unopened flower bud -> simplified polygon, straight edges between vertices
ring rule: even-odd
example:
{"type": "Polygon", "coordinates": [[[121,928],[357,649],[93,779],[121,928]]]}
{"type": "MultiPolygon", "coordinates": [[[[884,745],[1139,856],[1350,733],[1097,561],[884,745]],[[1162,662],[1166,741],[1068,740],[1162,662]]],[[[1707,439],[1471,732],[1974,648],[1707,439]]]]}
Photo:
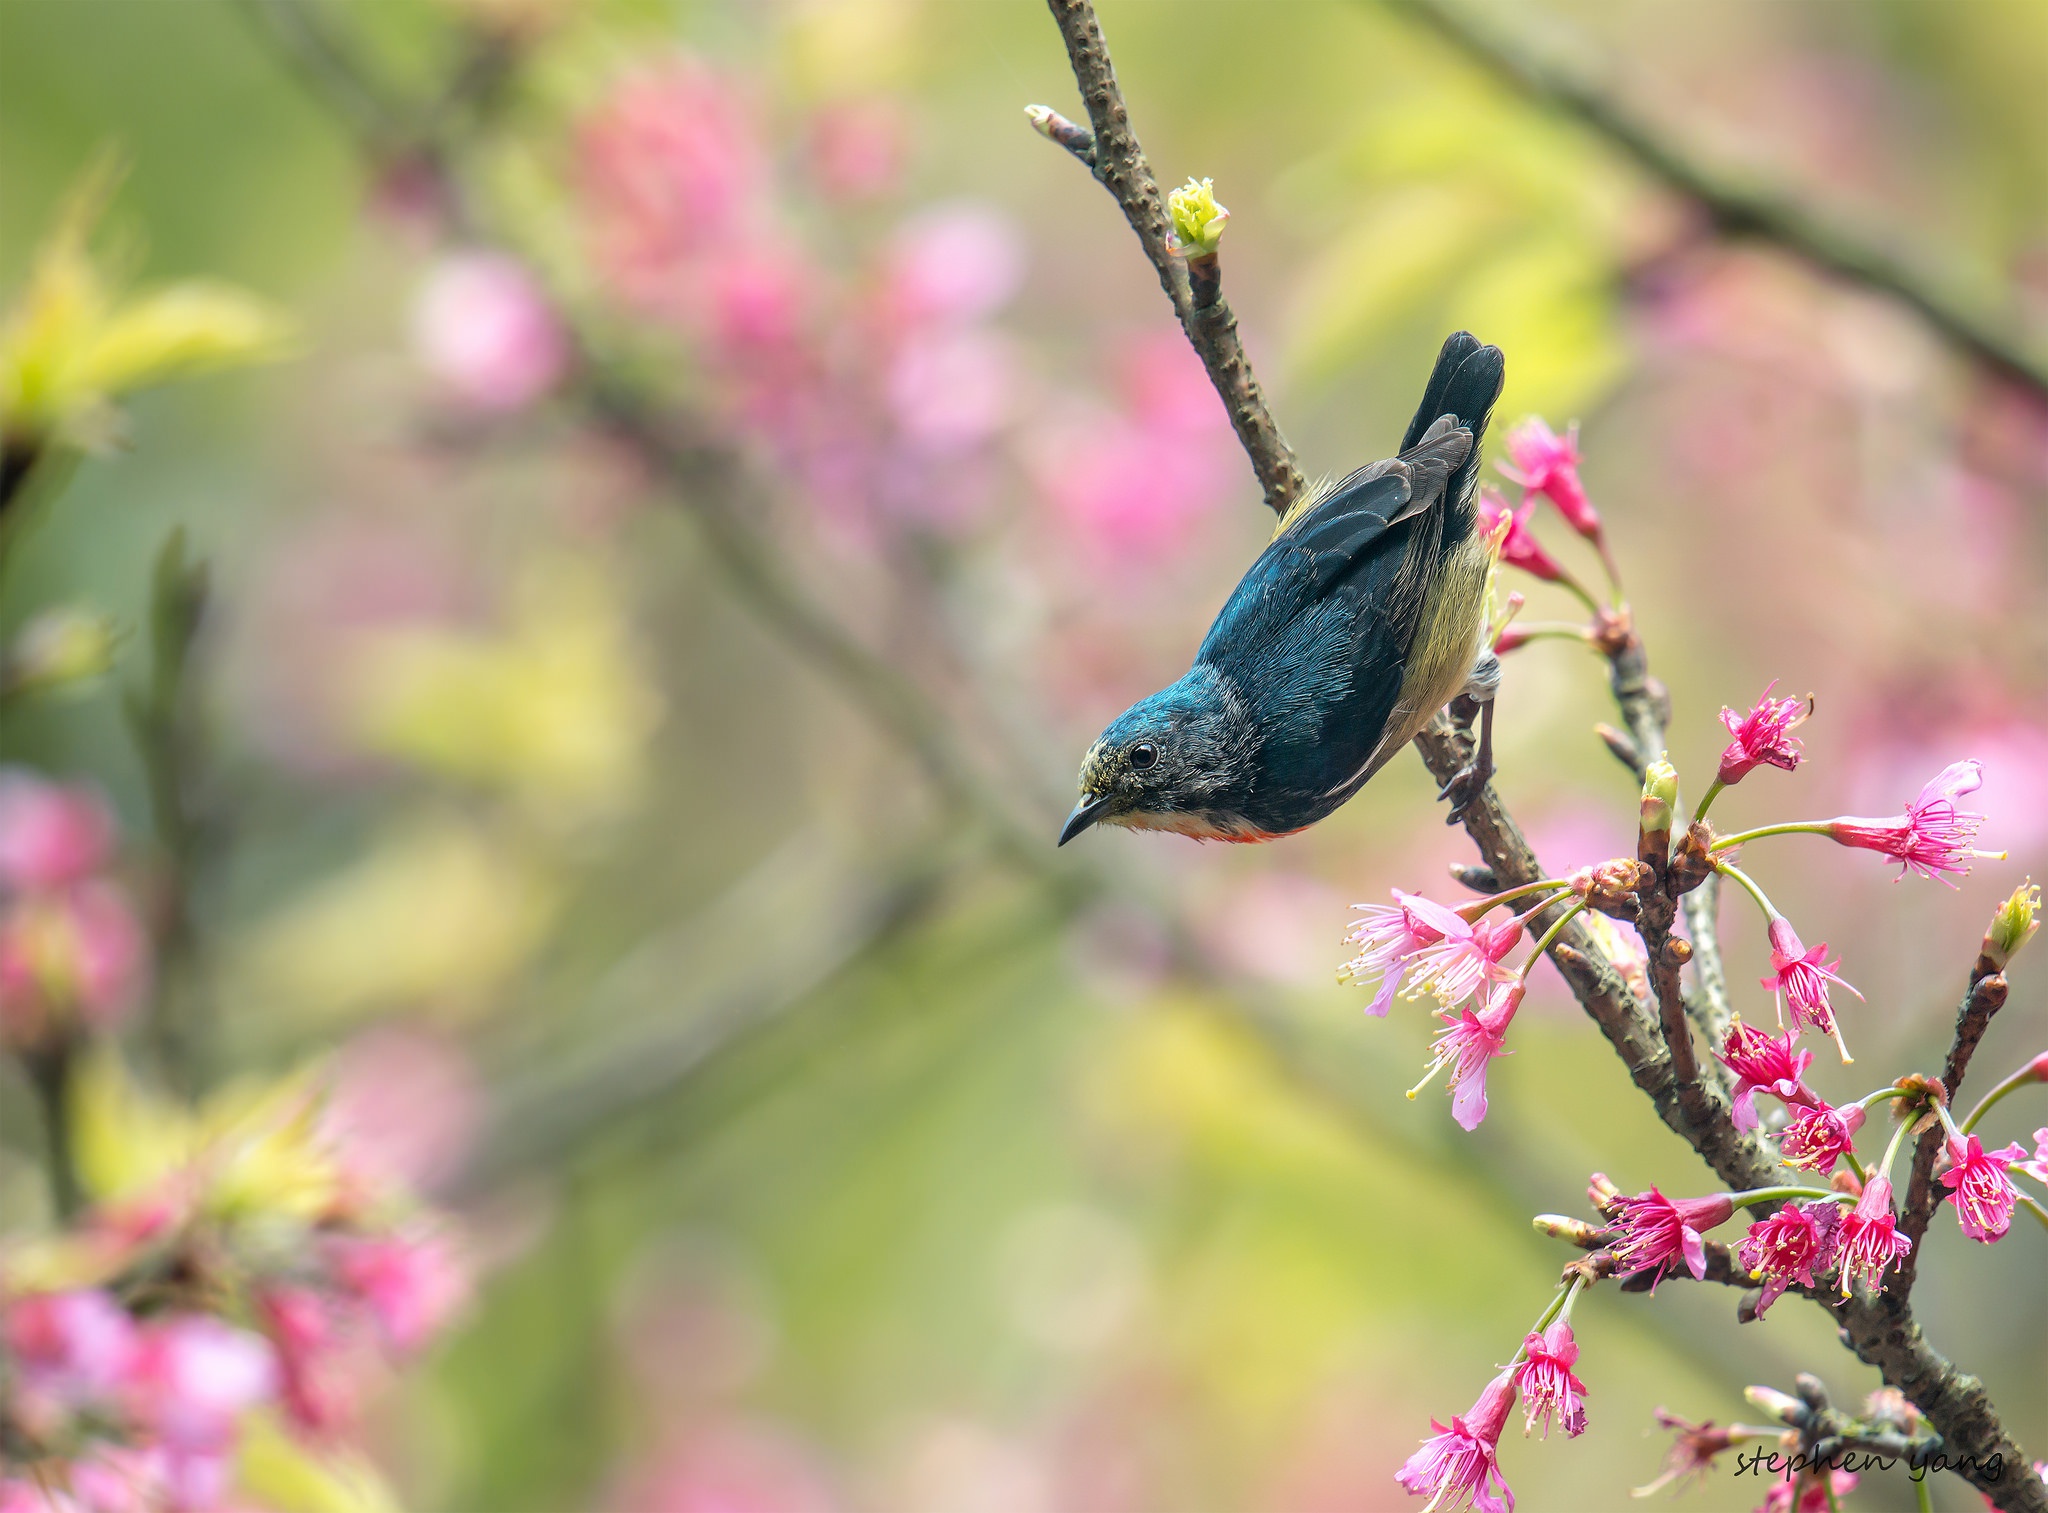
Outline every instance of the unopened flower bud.
{"type": "Polygon", "coordinates": [[[1620,1189],[1605,1173],[1596,1172],[1591,1175],[1588,1188],[1588,1198],[1592,1206],[1604,1216],[1622,1196],[1620,1189]]]}
{"type": "Polygon", "coordinates": [[[1809,1415],[1809,1408],[1797,1398],[1767,1386],[1754,1385],[1744,1388],[1744,1397],[1750,1404],[1779,1422],[1795,1427],[1803,1426],[1809,1415]]]}
{"type": "Polygon", "coordinates": [[[1688,892],[1704,883],[1714,870],[1713,831],[1706,821],[1694,821],[1674,849],[1669,869],[1676,890],[1681,893],[1688,892]]]}
{"type": "Polygon", "coordinates": [[[109,670],[120,639],[116,625],[110,618],[76,606],[59,606],[36,615],[21,628],[0,664],[0,694],[8,694],[81,691],[109,670]]]}
{"type": "Polygon", "coordinates": [[[1191,177],[1186,184],[1171,192],[1168,198],[1168,209],[1173,225],[1177,254],[1191,258],[1215,256],[1231,213],[1215,199],[1212,179],[1197,180],[1191,177]]]}
{"type": "Polygon", "coordinates": [[[1094,161],[1094,138],[1088,128],[1079,125],[1049,107],[1039,104],[1025,106],[1026,116],[1034,128],[1050,140],[1087,161],[1094,161]]]}
{"type": "Polygon", "coordinates": [[[1540,1214],[1533,1217],[1532,1226],[1537,1233],[1550,1238],[1562,1240],[1582,1248],[1593,1248],[1600,1232],[1598,1227],[1575,1218],[1554,1214],[1540,1214]]]}
{"type": "Polygon", "coordinates": [[[1669,836],[1678,799],[1678,775],[1674,766],[1662,756],[1647,765],[1640,807],[1640,857],[1654,865],[1661,866],[1668,860],[1669,836]]]}
{"type": "Polygon", "coordinates": [[[1989,963],[1991,971],[2001,971],[2038,930],[2041,901],[2040,888],[2029,880],[2022,883],[1997,910],[1983,939],[1981,957],[1989,963]]]}

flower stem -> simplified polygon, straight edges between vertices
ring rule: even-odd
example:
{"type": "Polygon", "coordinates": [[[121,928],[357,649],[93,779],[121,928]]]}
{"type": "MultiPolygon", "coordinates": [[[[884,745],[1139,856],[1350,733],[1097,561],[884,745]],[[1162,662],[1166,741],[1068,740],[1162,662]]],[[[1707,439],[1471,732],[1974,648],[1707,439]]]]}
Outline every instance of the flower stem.
{"type": "Polygon", "coordinates": [[[1853,1201],[1850,1195],[1829,1190],[1796,1185],[1783,1185],[1737,1192],[1729,1195],[1736,1208],[1744,1208],[1763,1202],[1803,1200],[1853,1201]]]}
{"type": "Polygon", "coordinates": [[[1752,896],[1764,913],[1767,920],[1774,920],[1781,916],[1758,884],[1742,869],[1727,861],[1716,859],[1714,865],[1717,871],[1737,881],[1752,896]]]}
{"type": "MultiPolygon", "coordinates": [[[[1583,1284],[1583,1277],[1575,1272],[1570,1282],[1561,1286],[1543,1312],[1525,1333],[1525,1342],[1527,1335],[1539,1335],[1561,1316],[1568,1316],[1576,1296],[1583,1284]]],[[[1518,1348],[1508,1365],[1513,1366],[1526,1358],[1526,1345],[1518,1348]]]]}
{"type": "Polygon", "coordinates": [[[1905,1090],[1895,1087],[1886,1087],[1878,1089],[1858,1100],[1853,1106],[1857,1108],[1866,1110],[1878,1102],[1905,1096],[1905,1090]]]}
{"type": "Polygon", "coordinates": [[[1923,1469],[1922,1474],[1913,1480],[1915,1491],[1917,1513],[1933,1513],[1933,1506],[1927,1475],[1923,1469]]]}
{"type": "Polygon", "coordinates": [[[1587,905],[1582,901],[1573,904],[1545,933],[1537,942],[1528,960],[1523,967],[1522,975],[1525,981],[1536,963],[1540,961],[1568,924],[1586,909],[1587,905]]]}
{"type": "Polygon", "coordinates": [[[1717,778],[1704,793],[1693,814],[1693,820],[1696,824],[1704,819],[1712,803],[1726,785],[1717,778]]]}
{"type": "Polygon", "coordinates": [[[1842,1156],[1860,1183],[1867,1182],[1868,1178],[1867,1170],[1863,1165],[1852,1147],[1843,1151],[1842,1156]]]}
{"type": "Polygon", "coordinates": [[[2032,1214],[2035,1219],[2043,1225],[2044,1229],[2048,1229],[2048,1208],[2044,1208],[2040,1202],[2027,1193],[2019,1193],[2018,1204],[2032,1214]]]}
{"type": "Polygon", "coordinates": [[[2030,1061],[1997,1085],[1981,1100],[1960,1125],[1960,1134],[1968,1135],[1983,1115],[2002,1099],[2028,1082],[2037,1080],[2034,1073],[2034,1063],[2030,1061]]]}
{"type": "Polygon", "coordinates": [[[1878,1175],[1889,1181],[1889,1172],[1894,1158],[1908,1126],[1908,1121],[1901,1121],[1896,1127],[1892,1137],[1886,1148],[1883,1159],[1878,1169],[1878,1175]]]}
{"type": "Polygon", "coordinates": [[[1799,833],[1828,834],[1832,821],[1798,821],[1766,826],[1735,834],[1716,838],[1711,849],[1717,851],[1738,846],[1753,840],[1777,835],[1799,833]]]}
{"type": "Polygon", "coordinates": [[[1571,885],[1568,880],[1546,878],[1497,893],[1463,906],[1457,912],[1469,923],[1475,923],[1495,906],[1510,902],[1546,889],[1568,889],[1571,885]]]}

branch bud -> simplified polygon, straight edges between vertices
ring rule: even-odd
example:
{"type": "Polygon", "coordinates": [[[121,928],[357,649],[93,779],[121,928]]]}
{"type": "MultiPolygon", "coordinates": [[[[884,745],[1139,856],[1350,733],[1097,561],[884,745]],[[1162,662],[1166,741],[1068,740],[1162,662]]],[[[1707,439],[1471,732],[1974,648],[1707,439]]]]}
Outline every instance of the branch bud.
{"type": "Polygon", "coordinates": [[[1532,1225],[1536,1233],[1572,1244],[1582,1249],[1597,1249],[1602,1231],[1599,1227],[1571,1217],[1554,1214],[1540,1214],[1533,1217],[1532,1225]]]}
{"type": "Polygon", "coordinates": [[[1997,910],[1983,938],[1981,959],[1989,964],[1989,971],[2001,972],[2040,928],[2041,895],[2039,886],[2029,880],[2023,882],[1997,910]]]}
{"type": "Polygon", "coordinates": [[[1035,130],[1093,167],[1095,159],[1095,144],[1092,132],[1045,105],[1032,104],[1025,107],[1025,114],[1035,130]]]}

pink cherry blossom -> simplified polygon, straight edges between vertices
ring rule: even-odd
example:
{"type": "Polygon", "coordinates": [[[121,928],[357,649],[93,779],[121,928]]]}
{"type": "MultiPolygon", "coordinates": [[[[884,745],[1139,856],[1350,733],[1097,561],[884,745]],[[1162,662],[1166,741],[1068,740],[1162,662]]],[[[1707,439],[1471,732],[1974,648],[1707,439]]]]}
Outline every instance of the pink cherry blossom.
{"type": "Polygon", "coordinates": [[[1725,786],[1737,783],[1758,765],[1770,765],[1790,773],[1804,759],[1802,743],[1789,733],[1812,714],[1812,698],[1772,698],[1775,680],[1766,689],[1762,698],[1747,714],[1738,716],[1733,709],[1724,707],[1720,718],[1733,739],[1722,753],[1716,779],[1725,786]]]}
{"type": "Polygon", "coordinates": [[[1784,1024],[1788,1007],[1790,1011],[1790,1029],[1795,1033],[1810,1025],[1836,1038],[1844,1063],[1850,1060],[1838,1028],[1828,993],[1828,983],[1838,984],[1860,999],[1863,995],[1833,971],[1840,961],[1826,961],[1826,942],[1810,950],[1804,947],[1788,919],[1777,915],[1768,927],[1773,974],[1761,980],[1761,986],[1778,993],[1780,1024],[1784,1024]]]}
{"type": "Polygon", "coordinates": [[[1674,1432],[1674,1441],[1667,1452],[1659,1477],[1633,1492],[1636,1497],[1646,1497],[1676,1482],[1676,1491],[1685,1490],[1686,1484],[1703,1485],[1714,1471],[1716,1457],[1747,1436],[1730,1429],[1718,1427],[1710,1420],[1694,1423],[1659,1407],[1653,1414],[1659,1426],[1674,1432]]]}
{"type": "Polygon", "coordinates": [[[447,1241],[437,1234],[367,1238],[340,1238],[331,1242],[330,1261],[339,1284],[367,1307],[388,1349],[406,1354],[419,1348],[452,1317],[468,1296],[468,1274],[447,1241]]]}
{"type": "Polygon", "coordinates": [[[1498,1465],[1497,1444],[1516,1397],[1515,1370],[1504,1370],[1489,1383],[1467,1415],[1455,1416],[1448,1427],[1431,1420],[1435,1434],[1409,1457],[1394,1478],[1409,1495],[1429,1497],[1428,1513],[1453,1513],[1470,1505],[1483,1513],[1512,1513],[1516,1500],[1498,1465]]]}
{"type": "Polygon", "coordinates": [[[113,815],[99,794],[89,786],[54,783],[22,767],[0,768],[0,889],[51,889],[82,880],[110,860],[116,837],[113,815]]]}
{"type": "Polygon", "coordinates": [[[1490,984],[1504,984],[1520,980],[1518,971],[1503,966],[1503,960],[1520,939],[1528,915],[1503,915],[1454,932],[1446,932],[1442,940],[1419,951],[1414,959],[1409,993],[1431,992],[1445,1008],[1453,1008],[1490,984]]]}
{"type": "Polygon", "coordinates": [[[1955,800],[1982,787],[1981,764],[1967,760],[1950,764],[1925,785],[1903,815],[1879,819],[1844,817],[1828,822],[1827,834],[1842,845],[1878,851],[1899,862],[1901,879],[1909,872],[1949,882],[1948,873],[1967,874],[1971,858],[2002,855],[1973,849],[1985,815],[1959,809],[1955,800]]]}
{"type": "Polygon", "coordinates": [[[1867,1281],[1874,1290],[1881,1290],[1883,1273],[1913,1248],[1911,1239],[1897,1232],[1897,1221],[1892,1209],[1892,1188],[1889,1179],[1881,1173],[1872,1177],[1852,1210],[1841,1221],[1839,1236],[1840,1289],[1843,1296],[1849,1296],[1858,1280],[1867,1281]]]}
{"type": "Polygon", "coordinates": [[[1478,494],[1478,528],[1481,534],[1489,538],[1505,524],[1505,534],[1501,539],[1500,559],[1505,565],[1522,570],[1543,581],[1558,582],[1566,577],[1562,567],[1547,551],[1528,525],[1535,506],[1532,498],[1518,509],[1512,508],[1498,491],[1483,487],[1478,494]]]}
{"type": "Polygon", "coordinates": [[[1598,545],[1602,540],[1602,524],[1578,477],[1578,428],[1574,424],[1562,438],[1556,435],[1541,417],[1531,417],[1509,430],[1504,441],[1511,461],[1498,465],[1504,476],[1521,485],[1531,494],[1547,497],[1578,534],[1598,545]]]}
{"type": "Polygon", "coordinates": [[[1816,1274],[1823,1274],[1833,1265],[1841,1217],[1839,1206],[1833,1202],[1787,1203],[1771,1216],[1755,1223],[1736,1251],[1737,1263],[1764,1284],[1756,1315],[1761,1316],[1792,1284],[1814,1287],[1816,1274]]]}
{"type": "Polygon", "coordinates": [[[278,1286],[265,1289],[257,1301],[265,1332],[275,1348],[279,1371],[279,1395],[287,1416],[299,1427],[318,1436],[348,1427],[355,1414],[357,1386],[356,1364],[344,1338],[342,1323],[331,1300],[310,1287],[278,1286]]]}
{"type": "Polygon", "coordinates": [[[515,259],[496,253],[468,252],[445,257],[430,272],[413,303],[411,331],[413,348],[421,363],[457,402],[481,412],[504,413],[526,408],[556,385],[568,364],[569,346],[565,331],[534,277],[515,259]]]}
{"type": "Polygon", "coordinates": [[[1527,984],[1518,975],[1495,988],[1479,1011],[1466,1006],[1459,1014],[1438,1013],[1446,1027],[1438,1032],[1433,1045],[1434,1057],[1425,1082],[1441,1067],[1450,1066],[1449,1089],[1454,1120],[1467,1131],[1475,1130],[1487,1114],[1486,1079],[1491,1061],[1504,1054],[1504,1038],[1522,1001],[1527,984]]]}
{"type": "Polygon", "coordinates": [[[2020,1170],[2044,1184],[2048,1184],[2048,1127],[2034,1131],[2036,1145],[2031,1160],[2013,1162],[2014,1169],[2020,1170]]]}
{"type": "Polygon", "coordinates": [[[1758,1092],[1768,1092],[1788,1103],[1807,1104],[1816,1100],[1803,1084],[1803,1074],[1813,1060],[1812,1052],[1794,1049],[1794,1036],[1789,1032],[1776,1038],[1744,1023],[1738,1015],[1733,1017],[1717,1056],[1738,1078],[1730,1111],[1736,1128],[1747,1130],[1761,1127],[1754,1100],[1758,1092]]]}
{"type": "Polygon", "coordinates": [[[1788,1472],[1786,1479],[1771,1489],[1755,1513],[1831,1513],[1835,1505],[1858,1485],[1860,1478],[1856,1473],[1839,1470],[1829,1470],[1824,1473],[1817,1471],[1800,1472],[1795,1476],[1788,1472]]]}
{"type": "Polygon", "coordinates": [[[2016,1142],[1999,1151],[1985,1151],[1977,1134],[1959,1137],[1951,1133],[1946,1147],[1951,1164],[1940,1180],[1947,1186],[1963,1233],[1979,1243],[1993,1243],[2007,1234],[2019,1194],[2005,1170],[2026,1157],[2027,1151],[2016,1142]]]}
{"type": "Polygon", "coordinates": [[[1346,935],[1346,941],[1360,947],[1358,954],[1338,970],[1341,979],[1365,984],[1377,979],[1379,989],[1365,1012],[1376,1017],[1385,1017],[1412,961],[1420,951],[1455,934],[1469,933],[1471,926],[1448,907],[1428,898],[1393,889],[1393,905],[1357,905],[1353,907],[1365,917],[1346,935]]]}
{"type": "Polygon", "coordinates": [[[1524,1360],[1515,1369],[1515,1385],[1521,1394],[1525,1411],[1525,1434],[1534,1430],[1540,1418],[1546,1439],[1554,1418],[1570,1437],[1576,1437],[1587,1428],[1583,1398],[1588,1388],[1572,1372],[1580,1352],[1567,1319],[1559,1318],[1541,1334],[1529,1333],[1523,1343],[1524,1360]]]}
{"type": "Polygon", "coordinates": [[[1780,1137],[1779,1154],[1784,1165],[1825,1175],[1832,1172],[1838,1159],[1854,1149],[1854,1137],[1865,1121],[1865,1111],[1855,1104],[1836,1109],[1817,1099],[1801,1108],[1780,1137]]]}
{"type": "Polygon", "coordinates": [[[1724,1193],[1698,1198],[1671,1200],[1654,1187],[1646,1192],[1617,1198],[1612,1204],[1607,1220],[1618,1236],[1613,1246],[1617,1274],[1624,1276],[1654,1269],[1653,1286],[1676,1264],[1682,1262],[1696,1280],[1705,1277],[1704,1232],[1726,1222],[1736,1210],[1729,1194],[1724,1193]]]}

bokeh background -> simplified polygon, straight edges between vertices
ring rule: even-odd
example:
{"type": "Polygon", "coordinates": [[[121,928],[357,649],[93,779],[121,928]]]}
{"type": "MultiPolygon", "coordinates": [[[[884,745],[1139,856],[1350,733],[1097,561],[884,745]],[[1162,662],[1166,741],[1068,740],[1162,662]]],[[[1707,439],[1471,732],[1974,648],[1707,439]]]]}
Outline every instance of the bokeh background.
{"type": "MultiPolygon", "coordinates": [[[[1561,1257],[1526,1217],[1582,1209],[1586,1172],[1697,1191],[1707,1175],[1660,1127],[1548,970],[1473,1136],[1431,1094],[1408,1103],[1432,1022],[1412,1004],[1377,1022],[1335,978],[1350,903],[1428,886],[1469,853],[1407,758],[1314,832],[1257,849],[1106,832],[1053,852],[1079,752],[1124,703],[1174,677],[1271,521],[1116,205],[1021,115],[1028,101],[1080,114],[1053,23],[1027,0],[663,4],[650,0],[379,0],[329,9],[410,100],[450,95],[452,163],[427,164],[333,108],[263,9],[205,0],[0,0],[0,287],[18,288],[67,188],[109,143],[130,165],[106,227],[140,280],[216,275],[266,295],[300,324],[290,360],[149,395],[23,534],[0,595],[0,632],[59,602],[142,623],[154,555],[176,525],[214,574],[195,674],[204,839],[184,858],[194,933],[175,970],[213,1084],[327,1057],[463,1228],[481,1276],[471,1308],[429,1360],[373,1403],[366,1436],[399,1501],[417,1509],[953,1513],[1397,1509],[1391,1473],[1436,1417],[1462,1411],[1544,1303],[1561,1257]],[[922,690],[987,803],[952,803],[805,627],[822,612],[922,690]],[[735,470],[685,478],[615,414],[621,404],[720,443],[735,470]]],[[[1281,419],[1311,473],[1337,473],[1390,451],[1443,333],[1467,325],[1509,354],[1505,415],[1580,421],[1586,476],[1676,715],[1673,756],[1696,793],[1724,739],[1714,716],[1776,680],[1819,697],[1802,772],[1760,774],[1719,804],[1723,823],[1896,810],[1949,759],[1982,759],[1991,861],[1953,892],[1802,837],[1754,846],[1754,871],[1869,998],[1842,1015],[1858,1064],[1817,1072],[1830,1097],[1939,1062],[1961,980],[1994,902],[2048,859],[2047,406],[1962,360],[1911,313],[1713,228],[1583,128],[1521,100],[1408,15],[1365,0],[1264,5],[1108,0],[1103,24],[1160,178],[1210,175],[1232,212],[1223,277],[1281,419]]],[[[1591,68],[1699,153],[1866,227],[2048,351],[2048,11],[2028,0],[1552,4],[1499,11],[1516,36],[1591,68]]],[[[1739,1419],[1741,1386],[1813,1369],[1848,1399],[1876,1384],[1797,1300],[1738,1328],[1731,1294],[1670,1284],[1653,1300],[1599,1290],[1576,1309],[1593,1432],[1505,1451],[1524,1508],[1617,1508],[1662,1458],[1650,1410],[1739,1419]]],[[[1501,787],[1553,871],[1630,849],[1634,787],[1590,731],[1610,711],[1597,658],[1547,639],[1512,656],[1500,705],[1501,787]]],[[[1935,1223],[1918,1298],[1932,1338],[1986,1381],[2024,1444],[2048,1448],[2048,1267],[2028,1223],[1993,1249],[1935,1223]]],[[[121,701],[143,668],[140,636],[97,690],[8,709],[0,759],[98,783],[117,805],[138,876],[163,867],[121,701]]],[[[37,1130],[13,1069],[0,1084],[0,1194],[11,1229],[44,1222],[37,1130]]],[[[2026,959],[1977,1064],[1985,1083],[2048,1039],[2041,963],[2026,959]]],[[[1762,933],[1734,897],[1723,908],[1738,1007],[1764,1013],[1762,933]]],[[[1691,1506],[1751,1508],[1764,1488],[1723,1474],[1691,1506]]],[[[1866,1481],[1853,1506],[1910,1508],[1904,1478],[1866,1481]]],[[[2015,1099],[1987,1133],[2023,1139],[2048,1113],[2015,1099]]],[[[1570,617],[1565,595],[1528,584],[1532,616],[1570,617]]]]}

